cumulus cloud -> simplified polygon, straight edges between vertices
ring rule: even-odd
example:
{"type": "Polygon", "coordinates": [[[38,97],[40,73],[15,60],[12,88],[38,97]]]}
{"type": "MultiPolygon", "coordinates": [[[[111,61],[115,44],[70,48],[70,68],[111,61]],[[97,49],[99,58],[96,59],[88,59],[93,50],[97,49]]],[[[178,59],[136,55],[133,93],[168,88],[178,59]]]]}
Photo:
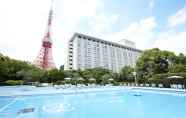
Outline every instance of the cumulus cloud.
{"type": "MultiPolygon", "coordinates": [[[[132,22],[126,27],[125,27],[118,32],[106,33],[108,29],[111,29],[113,25],[117,22],[120,16],[118,14],[114,13],[105,14],[103,0],[56,0],[54,4],[54,13],[52,30],[53,50],[54,60],[58,66],[65,63],[67,44],[74,32],[81,32],[87,34],[93,35],[97,34],[101,38],[112,41],[118,41],[122,39],[127,39],[136,42],[137,48],[144,49],[154,47],[158,47],[162,49],[167,49],[172,51],[183,52],[186,50],[184,44],[186,44],[185,39],[186,35],[186,31],[180,32],[176,31],[172,29],[176,26],[186,24],[186,6],[168,18],[169,27],[168,31],[161,32],[157,33],[155,31],[158,26],[156,20],[153,16],[142,19],[138,21],[132,22]],[[82,21],[84,25],[89,26],[89,28],[86,32],[82,32],[82,21]],[[84,22],[87,21],[87,24],[84,22]]],[[[41,41],[45,33],[47,21],[48,14],[50,6],[51,0],[29,0],[31,1],[19,0],[14,1],[12,0],[8,0],[1,2],[0,7],[1,20],[0,25],[0,52],[4,53],[13,58],[25,60],[29,61],[33,61],[37,55],[41,47],[41,41]]],[[[154,7],[154,0],[153,0],[148,4],[152,7],[154,7]]]]}
{"type": "Polygon", "coordinates": [[[186,41],[186,32],[178,32],[171,30],[169,31],[158,34],[160,35],[158,36],[156,41],[153,46],[153,47],[157,47],[164,50],[168,50],[178,53],[185,53],[186,55],[186,45],[185,47],[186,41]]]}
{"type": "MultiPolygon", "coordinates": [[[[45,33],[47,23],[47,19],[50,6],[52,0],[29,0],[31,1],[19,0],[14,1],[10,0],[5,1],[1,2],[0,7],[1,20],[0,25],[0,52],[1,52],[11,57],[18,59],[26,60],[32,62],[36,57],[41,47],[41,41],[45,33]]],[[[99,32],[102,32],[118,19],[119,16],[110,14],[112,17],[105,16],[104,11],[104,5],[101,0],[55,0],[54,3],[54,13],[52,25],[53,54],[54,60],[58,66],[65,63],[67,45],[68,41],[72,36],[74,32],[81,32],[82,25],[89,25],[82,21],[86,19],[90,20],[96,27],[88,30],[87,32],[91,32],[91,31],[95,30],[99,32]],[[109,21],[106,20],[109,19],[109,21]]]]}
{"type": "Polygon", "coordinates": [[[97,15],[93,17],[92,16],[92,20],[90,20],[89,24],[91,28],[92,32],[99,34],[104,32],[108,29],[109,29],[112,24],[113,24],[118,20],[119,16],[120,15],[114,14],[110,16],[107,16],[103,14],[99,14],[97,15]]]}
{"type": "Polygon", "coordinates": [[[172,27],[183,25],[186,25],[186,6],[176,12],[175,14],[171,15],[168,19],[169,26],[172,27]]]}
{"type": "Polygon", "coordinates": [[[0,25],[0,52],[2,52],[12,57],[20,59],[32,61],[36,55],[37,51],[38,52],[42,36],[44,33],[46,22],[48,12],[47,10],[49,6],[49,1],[45,3],[42,7],[42,9],[40,8],[42,4],[45,0],[39,0],[41,1],[34,0],[30,1],[20,0],[13,1],[11,0],[8,0],[1,2],[0,7],[1,20],[0,25]],[[40,9],[39,12],[36,10],[40,9]]]}
{"type": "Polygon", "coordinates": [[[186,46],[185,48],[186,40],[186,29],[182,29],[182,31],[176,30],[176,26],[177,27],[181,25],[186,25],[186,7],[185,7],[183,8],[182,8],[168,18],[168,26],[169,26],[167,31],[161,32],[157,35],[155,43],[154,42],[153,47],[157,47],[161,49],[173,51],[177,53],[185,53],[186,55],[186,46]]]}
{"type": "Polygon", "coordinates": [[[150,46],[152,40],[153,42],[155,35],[154,29],[156,28],[157,24],[157,23],[154,17],[149,17],[144,19],[143,19],[139,21],[134,22],[128,25],[130,26],[127,27],[122,29],[121,31],[110,34],[104,34],[103,38],[106,39],[117,42],[122,39],[126,39],[136,42],[136,44],[137,48],[144,49],[152,47],[150,46]]]}

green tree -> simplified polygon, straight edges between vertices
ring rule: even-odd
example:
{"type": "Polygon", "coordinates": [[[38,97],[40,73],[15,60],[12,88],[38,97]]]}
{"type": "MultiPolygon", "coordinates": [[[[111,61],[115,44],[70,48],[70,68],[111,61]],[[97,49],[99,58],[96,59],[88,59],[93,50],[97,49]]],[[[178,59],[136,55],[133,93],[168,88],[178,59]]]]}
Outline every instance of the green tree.
{"type": "Polygon", "coordinates": [[[138,73],[138,76],[141,78],[146,79],[151,78],[154,74],[167,73],[169,70],[169,66],[170,64],[175,62],[176,58],[176,55],[172,52],[166,51],[162,51],[157,48],[153,48],[155,49],[152,49],[144,51],[137,61],[136,65],[136,69],[138,73]]]}
{"type": "Polygon", "coordinates": [[[128,80],[134,79],[132,72],[133,73],[134,72],[134,68],[133,68],[129,66],[126,66],[122,68],[120,72],[120,81],[130,81],[128,80]]]}
{"type": "Polygon", "coordinates": [[[101,84],[105,85],[105,84],[109,83],[109,79],[113,78],[112,77],[111,75],[107,73],[108,74],[103,75],[101,78],[101,84]]]}
{"type": "Polygon", "coordinates": [[[106,69],[102,68],[94,68],[89,70],[91,71],[93,78],[97,79],[96,80],[96,83],[100,84],[102,81],[101,79],[103,75],[108,74],[110,74],[110,71],[106,69]]]}
{"type": "Polygon", "coordinates": [[[50,70],[48,73],[48,82],[53,82],[60,81],[64,81],[65,75],[64,71],[62,70],[52,69],[54,70],[50,70]]]}

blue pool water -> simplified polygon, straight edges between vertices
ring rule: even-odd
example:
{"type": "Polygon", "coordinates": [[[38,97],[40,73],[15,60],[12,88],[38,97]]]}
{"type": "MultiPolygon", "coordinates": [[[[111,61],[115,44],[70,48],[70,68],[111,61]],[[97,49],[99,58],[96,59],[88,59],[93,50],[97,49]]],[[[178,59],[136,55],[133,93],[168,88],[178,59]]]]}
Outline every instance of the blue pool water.
{"type": "MultiPolygon", "coordinates": [[[[158,91],[137,89],[125,89],[109,90],[109,88],[104,88],[105,90],[100,91],[86,92],[85,89],[77,90],[73,93],[65,94],[64,93],[48,94],[43,95],[39,94],[28,95],[0,96],[0,118],[185,118],[186,108],[186,96],[184,92],[180,94],[180,93],[158,91]]],[[[26,86],[25,88],[13,89],[17,92],[21,90],[30,92],[29,89],[25,90],[26,86]]],[[[12,92],[11,88],[8,88],[9,94],[12,92]]],[[[51,87],[48,91],[55,91],[51,87]]],[[[30,91],[34,90],[33,87],[30,91]]],[[[5,91],[7,88],[3,88],[5,91]]],[[[45,90],[44,88],[38,88],[45,90]]]]}

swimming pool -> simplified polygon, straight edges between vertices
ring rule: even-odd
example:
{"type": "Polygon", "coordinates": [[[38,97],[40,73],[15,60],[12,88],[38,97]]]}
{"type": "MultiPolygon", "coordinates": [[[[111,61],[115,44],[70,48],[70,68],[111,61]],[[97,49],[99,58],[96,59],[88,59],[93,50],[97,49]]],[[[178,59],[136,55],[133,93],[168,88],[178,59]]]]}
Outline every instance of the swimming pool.
{"type": "MultiPolygon", "coordinates": [[[[118,89],[120,88],[108,88],[90,89],[88,92],[87,89],[75,90],[68,90],[64,93],[61,92],[64,90],[58,90],[51,88],[35,88],[36,90],[41,89],[40,92],[47,91],[51,92],[58,91],[54,94],[33,94],[25,95],[17,94],[19,95],[1,96],[0,99],[0,118],[185,118],[186,104],[186,94],[183,92],[180,93],[171,91],[163,91],[153,90],[124,88],[118,89]]],[[[34,88],[25,87],[21,88],[17,87],[20,89],[16,89],[16,92],[23,90],[26,92],[35,91],[34,88]]],[[[4,90],[8,89],[10,94],[11,88],[3,88],[4,90]]]]}

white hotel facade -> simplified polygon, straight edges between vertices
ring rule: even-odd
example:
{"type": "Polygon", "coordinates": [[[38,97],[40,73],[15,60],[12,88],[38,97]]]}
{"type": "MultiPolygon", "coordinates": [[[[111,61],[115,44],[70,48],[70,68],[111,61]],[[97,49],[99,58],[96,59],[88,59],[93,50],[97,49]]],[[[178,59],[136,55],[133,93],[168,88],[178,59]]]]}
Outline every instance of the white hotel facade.
{"type": "Polygon", "coordinates": [[[80,69],[82,70],[91,68],[100,67],[105,68],[111,70],[115,72],[119,72],[122,67],[127,66],[135,66],[135,63],[137,59],[140,55],[142,51],[130,46],[122,45],[118,43],[114,43],[109,41],[107,41],[97,38],[78,33],[75,33],[71,39],[70,40],[68,46],[68,51],[67,64],[66,69],[69,70],[75,70],[80,69]]]}

